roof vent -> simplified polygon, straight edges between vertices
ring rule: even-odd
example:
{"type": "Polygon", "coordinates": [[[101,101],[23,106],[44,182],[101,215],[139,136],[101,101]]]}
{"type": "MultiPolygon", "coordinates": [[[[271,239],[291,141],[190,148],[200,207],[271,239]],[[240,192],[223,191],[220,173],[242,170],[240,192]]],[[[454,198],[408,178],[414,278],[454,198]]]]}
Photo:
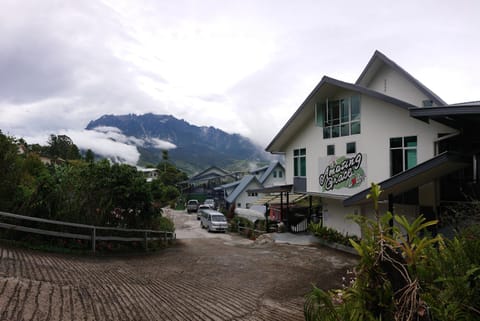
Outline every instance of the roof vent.
{"type": "Polygon", "coordinates": [[[433,100],[424,100],[422,101],[423,107],[433,107],[433,100]]]}

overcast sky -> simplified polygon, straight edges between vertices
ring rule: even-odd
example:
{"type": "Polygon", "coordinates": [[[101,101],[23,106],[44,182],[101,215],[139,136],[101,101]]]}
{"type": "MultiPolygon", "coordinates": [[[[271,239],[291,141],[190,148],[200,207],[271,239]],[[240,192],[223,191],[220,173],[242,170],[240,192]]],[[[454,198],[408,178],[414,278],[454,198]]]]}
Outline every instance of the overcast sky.
{"type": "MultiPolygon", "coordinates": [[[[77,142],[88,122],[106,114],[148,113],[169,114],[199,126],[205,125],[244,135],[265,148],[324,75],[354,83],[377,48],[449,103],[480,100],[480,1],[448,0],[381,1],[259,0],[140,0],[122,1],[0,0],[0,128],[3,133],[37,142],[51,134],[68,133],[77,142]]],[[[83,141],[105,143],[91,136],[83,141]]],[[[89,147],[82,141],[81,147],[89,147]]]]}

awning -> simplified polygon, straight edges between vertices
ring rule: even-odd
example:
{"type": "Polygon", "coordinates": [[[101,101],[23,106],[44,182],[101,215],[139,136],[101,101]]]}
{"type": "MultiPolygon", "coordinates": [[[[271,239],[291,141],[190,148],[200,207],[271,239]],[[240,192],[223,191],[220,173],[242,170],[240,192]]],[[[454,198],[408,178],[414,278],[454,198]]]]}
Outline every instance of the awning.
{"type": "Polygon", "coordinates": [[[249,192],[254,193],[252,192],[261,193],[276,193],[287,192],[291,192],[293,187],[293,184],[289,184],[285,185],[278,185],[267,187],[255,189],[250,189],[246,191],[249,192]]]}
{"type": "MultiPolygon", "coordinates": [[[[287,198],[284,194],[282,198],[279,194],[275,194],[277,195],[268,195],[259,199],[252,204],[262,205],[267,204],[273,205],[276,204],[281,204],[283,199],[283,203],[286,204],[287,198]]],[[[293,194],[288,194],[288,198],[289,204],[293,204],[300,201],[308,196],[307,194],[295,194],[291,193],[293,194]]]]}
{"type": "Polygon", "coordinates": [[[250,209],[236,208],[234,212],[235,212],[235,214],[239,216],[249,220],[254,223],[255,222],[258,220],[265,220],[265,215],[257,211],[250,209]]]}
{"type": "MultiPolygon", "coordinates": [[[[387,200],[389,194],[397,195],[430,182],[438,178],[466,167],[472,162],[467,156],[449,152],[445,152],[410,169],[400,173],[378,184],[383,191],[378,200],[387,200]]],[[[370,187],[344,200],[342,205],[349,206],[358,205],[370,202],[372,201],[365,198],[370,192],[370,187]]]]}

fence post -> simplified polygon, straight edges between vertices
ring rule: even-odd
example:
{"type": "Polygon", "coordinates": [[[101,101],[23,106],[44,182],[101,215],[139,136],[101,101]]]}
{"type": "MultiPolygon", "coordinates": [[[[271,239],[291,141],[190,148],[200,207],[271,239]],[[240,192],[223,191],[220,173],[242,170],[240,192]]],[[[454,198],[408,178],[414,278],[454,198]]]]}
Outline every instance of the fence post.
{"type": "Polygon", "coordinates": [[[147,233],[149,232],[145,231],[144,234],[144,247],[147,252],[148,249],[148,235],[147,233]]]}
{"type": "Polygon", "coordinates": [[[95,253],[96,247],[96,230],[94,226],[92,229],[91,241],[92,245],[92,252],[95,253]]]}

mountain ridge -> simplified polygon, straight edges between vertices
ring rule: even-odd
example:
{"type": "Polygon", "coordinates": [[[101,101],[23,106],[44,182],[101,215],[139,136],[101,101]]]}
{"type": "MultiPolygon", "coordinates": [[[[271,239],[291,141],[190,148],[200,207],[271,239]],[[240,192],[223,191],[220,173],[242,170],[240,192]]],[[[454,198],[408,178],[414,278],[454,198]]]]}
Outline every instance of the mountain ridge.
{"type": "MultiPolygon", "coordinates": [[[[227,168],[233,164],[243,161],[261,163],[269,161],[269,154],[249,139],[239,134],[230,134],[212,126],[201,126],[193,125],[182,119],[178,119],[172,115],[163,115],[148,113],[141,115],[132,114],[120,115],[104,115],[95,120],[90,121],[86,127],[87,131],[100,127],[113,127],[119,129],[123,135],[150,141],[154,138],[166,141],[177,147],[168,151],[170,160],[179,167],[189,172],[202,170],[210,166],[215,166],[227,168]]],[[[139,165],[156,164],[161,161],[162,149],[151,144],[136,147],[140,153],[139,165]]]]}

